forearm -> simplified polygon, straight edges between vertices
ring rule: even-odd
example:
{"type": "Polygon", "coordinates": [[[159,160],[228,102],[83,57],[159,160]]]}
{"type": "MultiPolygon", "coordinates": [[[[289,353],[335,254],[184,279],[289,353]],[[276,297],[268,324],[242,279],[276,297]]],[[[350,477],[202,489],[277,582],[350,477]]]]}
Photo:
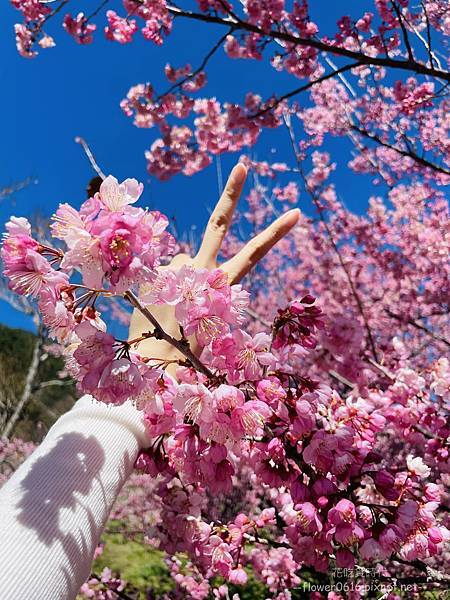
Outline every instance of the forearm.
{"type": "Polygon", "coordinates": [[[132,469],[140,448],[149,443],[140,413],[130,404],[119,407],[107,406],[85,396],[66,414],[56,422],[41,445],[15,473],[0,491],[0,596],[9,600],[74,599],[80,587],[89,575],[94,552],[114,501],[132,469]]]}

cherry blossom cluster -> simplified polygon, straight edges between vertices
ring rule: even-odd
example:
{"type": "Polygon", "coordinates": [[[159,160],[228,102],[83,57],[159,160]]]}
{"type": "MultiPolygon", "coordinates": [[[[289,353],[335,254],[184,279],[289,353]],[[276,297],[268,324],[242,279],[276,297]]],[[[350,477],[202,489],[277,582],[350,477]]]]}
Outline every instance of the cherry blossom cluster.
{"type": "MultiPolygon", "coordinates": [[[[415,26],[422,31],[427,23],[439,32],[448,33],[448,13],[443,0],[428,0],[422,9],[410,7],[408,0],[400,0],[396,6],[386,0],[376,0],[373,12],[365,12],[357,20],[344,15],[337,23],[333,41],[335,45],[350,50],[358,49],[372,56],[401,47],[400,27],[404,23],[410,27],[415,26]],[[396,8],[401,10],[400,17],[396,8]]],[[[279,28],[306,40],[311,39],[319,33],[319,25],[310,19],[307,0],[296,0],[290,8],[284,0],[266,0],[262,2],[247,0],[242,3],[240,20],[253,26],[241,41],[231,34],[226,41],[227,52],[234,58],[261,58],[264,36],[279,28]]],[[[164,0],[124,0],[116,4],[124,16],[120,16],[115,10],[106,10],[108,24],[104,31],[107,38],[122,43],[131,42],[134,33],[139,30],[146,39],[160,45],[171,31],[174,16],[180,16],[180,11],[164,0]],[[135,19],[139,18],[139,28],[135,19]],[[108,36],[113,31],[114,37],[108,36]]],[[[38,42],[45,35],[42,29],[49,17],[53,17],[52,8],[37,0],[11,0],[12,5],[22,13],[26,27],[33,36],[32,43],[38,42]]],[[[294,62],[294,54],[290,52],[292,48],[287,39],[285,46],[288,51],[285,57],[278,55],[273,59],[276,66],[284,62],[299,73],[308,74],[308,63],[311,73],[315,70],[317,50],[307,45],[296,50],[298,60],[294,62]]],[[[198,11],[205,16],[211,15],[230,16],[239,22],[236,17],[239,10],[237,3],[219,0],[197,0],[198,11]]],[[[80,27],[67,30],[79,43],[92,43],[90,34],[97,29],[95,24],[89,25],[89,31],[85,31],[85,25],[99,14],[99,9],[90,16],[80,13],[74,18],[68,13],[63,19],[78,23],[80,27]]]]}
{"type": "Polygon", "coordinates": [[[129,179],[120,184],[112,177],[107,177],[97,194],[81,205],[79,212],[67,204],[60,206],[54,217],[51,229],[53,237],[66,244],[66,250],[41,244],[32,237],[30,224],[23,218],[14,218],[6,225],[7,233],[2,249],[4,272],[13,291],[36,299],[44,322],[55,340],[69,344],[72,349],[69,370],[76,377],[84,391],[103,388],[99,394],[106,400],[120,403],[128,398],[130,390],[140,391],[147,377],[153,375],[134,353],[129,354],[129,345],[118,342],[106,332],[106,326],[95,307],[96,300],[103,294],[112,296],[119,295],[132,286],[138,286],[155,280],[161,259],[169,254],[174,240],[166,231],[168,220],[159,213],[145,210],[133,206],[143,190],[136,180],[129,179]],[[77,272],[79,284],[70,279],[77,272]]]}
{"type": "Polygon", "coordinates": [[[8,441],[4,440],[0,440],[0,485],[4,483],[20,465],[35,449],[35,444],[32,442],[27,442],[19,438],[14,438],[8,441]]]}
{"type": "MultiPolygon", "coordinates": [[[[108,567],[105,567],[98,576],[92,576],[84,583],[79,592],[82,598],[86,598],[98,600],[113,600],[118,597],[118,593],[124,590],[126,582],[119,578],[116,578],[108,567]]],[[[97,551],[96,554],[98,556],[97,551]]]]}
{"type": "MultiPolygon", "coordinates": [[[[315,227],[306,216],[292,238],[281,243],[280,251],[269,255],[266,268],[254,278],[254,291],[257,295],[254,331],[260,330],[260,318],[269,321],[278,315],[274,302],[303,293],[305,280],[332,308],[333,317],[313,352],[299,358],[316,377],[343,383],[342,391],[354,387],[353,398],[359,397],[356,409],[352,397],[347,399],[345,413],[350,416],[358,431],[364,431],[368,414],[359,413],[366,401],[377,409],[379,424],[374,447],[382,458],[383,469],[365,477],[355,505],[362,501],[381,506],[368,508],[378,520],[396,524],[396,517],[385,505],[398,503],[398,485],[408,472],[414,473],[413,490],[407,491],[406,496],[424,494],[419,505],[433,507],[448,528],[448,513],[449,497],[443,491],[450,484],[449,439],[449,410],[450,376],[448,359],[442,356],[442,349],[448,346],[448,312],[445,293],[448,288],[448,238],[441,224],[448,221],[448,207],[442,194],[423,184],[397,186],[390,193],[391,208],[387,209],[380,199],[372,198],[368,215],[352,215],[341,205],[327,182],[329,173],[319,177],[315,189],[320,190],[323,207],[331,209],[328,226],[346,261],[354,266],[350,272],[376,340],[377,347],[383,352],[383,366],[369,362],[370,350],[367,333],[351,288],[331,243],[321,225],[315,227]],[[387,476],[385,467],[389,464],[406,465],[396,480],[398,466],[387,476]],[[426,477],[431,483],[420,491],[420,477],[426,477]],[[439,500],[426,493],[440,488],[439,500]],[[268,280],[272,295],[267,297],[268,280]],[[349,315],[341,314],[344,305],[349,315]],[[424,247],[424,239],[431,241],[424,247]]],[[[363,543],[359,554],[368,562],[385,561],[394,554],[382,536],[363,543]]],[[[242,216],[260,228],[273,214],[271,202],[264,202],[264,192],[259,183],[258,198],[242,216]]],[[[419,520],[399,556],[403,560],[424,560],[417,553],[422,541],[423,523],[419,520]]],[[[444,569],[448,554],[446,550],[425,562],[444,569]]],[[[404,568],[390,568],[380,575],[404,574],[404,568]]],[[[192,570],[185,573],[190,583],[194,575],[192,570]]],[[[407,510],[416,511],[414,504],[408,504],[407,510]]],[[[344,560],[345,552],[339,552],[340,560],[344,560]]],[[[195,581],[204,583],[197,573],[195,581]]],[[[334,448],[327,438],[326,447],[334,448]]]]}
{"type": "MultiPolygon", "coordinates": [[[[320,334],[320,347],[312,354],[310,368],[317,369],[318,375],[328,377],[330,369],[354,384],[364,387],[380,374],[389,381],[389,371],[395,372],[401,366],[425,373],[427,386],[436,387],[431,376],[448,348],[448,282],[450,274],[448,262],[449,245],[446,227],[441,226],[449,220],[448,203],[443,192],[429,183],[415,181],[414,173],[409,183],[401,183],[387,191],[385,201],[381,190],[368,199],[367,214],[357,214],[350,211],[339,198],[332,179],[333,170],[325,154],[315,152],[310,171],[305,171],[300,202],[306,202],[307,195],[316,198],[318,207],[326,219],[326,225],[302,213],[298,227],[270,255],[252,281],[253,307],[258,316],[269,323],[275,317],[277,308],[265,292],[268,285],[280,305],[296,295],[306,293],[305,280],[312,293],[326,305],[330,321],[326,331],[320,334]],[[369,344],[368,327],[378,349],[377,359],[382,359],[387,371],[383,374],[367,361],[367,357],[375,358],[369,344]],[[342,266],[339,255],[346,265],[348,278],[342,266]],[[359,305],[348,279],[356,290],[359,305]],[[361,315],[361,305],[366,321],[366,325],[361,315]],[[278,276],[281,271],[284,275],[281,281],[278,276]]],[[[241,219],[251,222],[257,232],[273,219],[274,212],[288,209],[291,203],[280,196],[280,180],[298,188],[299,177],[287,169],[283,172],[255,167],[258,171],[258,184],[248,194],[249,208],[241,213],[241,219]]],[[[231,251],[237,244],[237,237],[229,240],[231,251]]]]}
{"type": "MultiPolygon", "coordinates": [[[[269,322],[277,316],[276,302],[283,303],[285,299],[305,292],[305,283],[327,305],[328,327],[320,332],[319,343],[302,361],[303,367],[307,365],[312,377],[338,386],[350,398],[359,396],[374,404],[385,421],[374,447],[383,457],[383,464],[405,464],[409,470],[428,478],[430,489],[437,483],[442,492],[450,484],[449,407],[450,379],[448,358],[443,353],[450,345],[448,334],[448,235],[442,223],[448,221],[448,205],[442,193],[423,183],[401,184],[390,189],[388,207],[381,197],[371,197],[367,214],[353,214],[337,199],[325,156],[305,176],[305,191],[317,196],[319,208],[328,221],[315,223],[303,214],[298,228],[267,259],[251,282],[255,318],[251,330],[258,331],[261,321],[269,322]],[[368,330],[375,341],[375,358],[372,351],[368,330]],[[272,290],[270,299],[266,294],[267,286],[272,290]],[[321,165],[322,172],[312,173],[321,165]]],[[[249,210],[242,213],[242,218],[251,222],[258,232],[272,218],[274,210],[285,210],[289,205],[276,189],[280,185],[271,181],[281,171],[263,163],[252,165],[260,175],[249,195],[249,210]],[[260,176],[270,177],[267,183],[260,176]]],[[[373,481],[376,491],[395,502],[397,495],[394,472],[384,481],[385,474],[382,470],[373,481]]],[[[380,536],[378,546],[372,540],[361,547],[360,554],[368,561],[367,549],[377,551],[382,562],[388,558],[380,536]]],[[[448,494],[443,493],[435,505],[448,529],[448,494]]],[[[415,557],[420,538],[413,537],[401,553],[403,559],[415,557]]],[[[448,554],[447,550],[426,563],[444,569],[448,554]]],[[[366,481],[358,498],[373,503],[375,498],[366,481]]],[[[405,575],[405,567],[390,568],[381,575],[405,575]]],[[[234,248],[235,240],[229,240],[230,247],[234,248]]]]}
{"type": "MultiPolygon", "coordinates": [[[[204,580],[219,574],[231,583],[245,584],[247,576],[242,566],[251,564],[262,580],[270,583],[272,592],[282,593],[288,586],[296,587],[300,567],[311,567],[318,572],[328,572],[331,557],[338,567],[353,568],[357,559],[370,562],[385,560],[395,554],[404,560],[413,561],[433,556],[448,537],[448,530],[436,521],[434,514],[442,500],[443,488],[423,482],[430,474],[430,468],[419,458],[408,454],[404,470],[396,471],[384,466],[383,456],[374,450],[374,440],[387,424],[375,403],[351,398],[340,402],[335,393],[325,403],[336,414],[326,425],[334,424],[335,430],[317,428],[318,415],[327,413],[316,393],[305,392],[292,410],[283,396],[287,392],[280,386],[277,393],[284,401],[271,401],[270,407],[279,406],[270,424],[279,435],[268,442],[254,442],[239,450],[246,453],[263,490],[268,489],[273,507],[256,515],[240,514],[226,524],[211,525],[199,519],[200,496],[198,488],[183,489],[174,482],[165,484],[159,492],[163,501],[162,520],[152,529],[169,553],[188,552],[199,575],[195,581],[202,583],[203,595],[193,596],[203,598],[209,593],[204,580]],[[253,548],[261,527],[268,530],[263,539],[284,540],[282,549],[253,548]],[[289,562],[283,575],[278,562],[282,557],[289,562]],[[354,495],[350,492],[353,477],[358,481],[354,495]],[[284,523],[281,528],[275,521],[275,516],[284,523]],[[297,449],[300,440],[304,450],[297,449]]],[[[224,456],[213,456],[214,494],[224,490],[224,479],[228,477],[230,487],[233,470],[223,462],[224,456]]],[[[179,446],[168,450],[168,462],[163,472],[167,479],[172,479],[171,463],[179,464],[182,455],[179,446]]],[[[198,461],[204,473],[208,453],[197,447],[198,461]]],[[[158,460],[155,456],[146,457],[147,467],[151,473],[158,460]]],[[[192,452],[188,458],[195,460],[192,452]]]]}
{"type": "MultiPolygon", "coordinates": [[[[396,80],[393,85],[386,83],[388,68],[355,63],[343,67],[347,74],[338,79],[340,68],[318,58],[316,49],[305,44],[305,40],[316,35],[319,27],[309,19],[307,3],[295,3],[291,13],[285,11],[284,2],[249,2],[244,5],[248,23],[261,29],[261,33],[241,32],[240,39],[230,34],[223,44],[229,58],[264,59],[264,50],[271,45],[265,36],[280,30],[302,36],[303,40],[300,46],[276,39],[284,48],[284,54],[277,53],[269,59],[273,68],[310,82],[298,90],[311,88],[312,107],[302,108],[295,102],[290,104],[287,99],[295,93],[265,99],[248,91],[242,104],[224,102],[208,97],[198,98],[191,95],[206,84],[206,72],[172,67],[165,68],[174,83],[165,94],[157,94],[150,83],[133,86],[122,103],[122,108],[138,127],[159,128],[160,135],[146,153],[150,173],[164,179],[181,172],[190,175],[208,166],[213,156],[254,146],[264,129],[283,126],[287,112],[299,121],[302,131],[301,151],[304,158],[308,149],[322,145],[327,135],[350,137],[356,154],[349,164],[358,173],[379,173],[390,184],[412,172],[442,184],[448,183],[450,175],[445,129],[448,102],[444,93],[445,85],[438,80],[421,83],[416,76],[396,80]],[[442,129],[442,135],[436,135],[436,128],[442,129]]],[[[384,54],[402,57],[400,37],[401,25],[407,25],[420,40],[429,13],[411,12],[406,3],[401,3],[402,17],[396,14],[395,3],[376,2],[376,8],[383,21],[375,35],[373,26],[374,14],[366,12],[360,20],[353,21],[347,16],[339,20],[334,47],[341,45],[345,50],[360,51],[374,57],[384,54]]]]}

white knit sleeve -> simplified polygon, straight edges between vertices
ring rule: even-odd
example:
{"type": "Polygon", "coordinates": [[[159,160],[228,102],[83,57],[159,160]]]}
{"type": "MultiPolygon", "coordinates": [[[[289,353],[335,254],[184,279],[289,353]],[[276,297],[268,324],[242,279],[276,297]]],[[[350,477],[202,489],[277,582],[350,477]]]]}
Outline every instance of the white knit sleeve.
{"type": "Polygon", "coordinates": [[[141,413],[129,403],[116,407],[97,402],[90,396],[83,396],[73,408],[55,423],[42,443],[3,486],[0,490],[0,597],[4,600],[73,600],[90,573],[94,552],[114,501],[133,468],[139,449],[148,445],[150,441],[146,433],[141,413]]]}

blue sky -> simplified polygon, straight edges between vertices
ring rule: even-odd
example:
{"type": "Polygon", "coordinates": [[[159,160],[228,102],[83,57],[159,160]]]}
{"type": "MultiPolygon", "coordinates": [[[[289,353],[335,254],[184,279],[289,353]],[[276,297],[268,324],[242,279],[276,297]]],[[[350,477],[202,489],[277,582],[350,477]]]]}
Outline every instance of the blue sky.
{"type": "MultiPolygon", "coordinates": [[[[93,45],[79,46],[62,30],[58,18],[46,28],[58,44],[55,48],[44,50],[32,61],[20,57],[15,48],[13,26],[20,16],[8,2],[1,2],[0,13],[3,33],[0,40],[2,94],[0,98],[1,131],[0,154],[0,188],[31,176],[39,181],[6,200],[0,200],[0,227],[13,214],[25,216],[38,210],[45,215],[51,214],[60,202],[68,202],[78,206],[83,199],[86,185],[93,173],[84,153],[74,139],[79,134],[87,139],[104,171],[120,178],[135,177],[145,183],[144,204],[158,209],[177,220],[179,232],[194,228],[201,230],[216,199],[218,187],[215,165],[192,177],[178,176],[167,182],[160,182],[146,174],[144,152],[156,137],[156,131],[136,128],[120,109],[119,103],[133,84],[150,81],[161,91],[168,87],[163,73],[166,62],[179,66],[186,63],[199,64],[210,47],[223,33],[223,29],[180,20],[175,23],[174,31],[162,47],[157,47],[137,34],[134,43],[122,46],[105,40],[101,31],[105,19],[97,17],[98,29],[93,45]]],[[[252,90],[266,97],[275,92],[283,93],[298,85],[298,80],[276,72],[265,63],[254,61],[230,61],[221,50],[211,63],[208,73],[209,83],[205,93],[221,100],[242,101],[246,90],[252,90]]],[[[338,163],[335,182],[350,209],[360,212],[366,209],[368,196],[376,191],[367,177],[350,176],[345,167],[349,146],[344,153],[341,141],[330,140],[330,148],[339,151],[334,157],[338,163]]],[[[257,157],[262,160],[291,160],[291,150],[286,130],[264,132],[257,147],[257,157]]],[[[339,16],[346,10],[352,14],[355,4],[349,1],[331,2],[327,0],[316,5],[326,6],[327,15],[316,15],[322,25],[332,31],[339,16]]],[[[28,321],[0,302],[0,321],[12,326],[31,327],[28,321]]],[[[238,156],[226,155],[221,158],[222,171],[226,175],[238,156]]],[[[97,5],[81,1],[71,8],[73,13],[83,10],[88,13],[97,5]]],[[[306,198],[300,205],[307,213],[312,210],[306,198]]],[[[358,4],[358,14],[363,13],[364,1],[358,4]]]]}

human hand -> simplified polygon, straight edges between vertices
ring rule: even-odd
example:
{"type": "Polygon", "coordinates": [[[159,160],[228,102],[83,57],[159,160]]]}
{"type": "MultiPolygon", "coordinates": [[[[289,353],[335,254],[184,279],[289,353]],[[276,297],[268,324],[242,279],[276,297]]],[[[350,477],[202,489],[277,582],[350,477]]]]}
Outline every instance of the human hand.
{"type": "MultiPolygon", "coordinates": [[[[298,221],[300,213],[299,209],[294,209],[281,216],[262,232],[250,240],[234,257],[219,265],[218,258],[224,238],[231,223],[233,214],[240,197],[247,175],[247,168],[239,162],[232,170],[224,190],[207,224],[200,249],[194,258],[184,254],[177,254],[166,268],[177,269],[188,263],[197,268],[212,270],[218,267],[228,274],[229,284],[237,284],[264,257],[275,244],[287,234],[298,221]]],[[[167,360],[176,360],[182,357],[174,347],[162,340],[149,338],[139,343],[138,351],[142,356],[167,360]]],[[[173,307],[166,305],[149,307],[152,313],[166,332],[174,338],[180,338],[179,326],[175,316],[173,307]]],[[[139,311],[135,310],[132,316],[129,333],[129,339],[136,339],[145,331],[149,331],[149,323],[139,311]]],[[[192,350],[198,357],[202,349],[195,340],[190,340],[192,350]]]]}

